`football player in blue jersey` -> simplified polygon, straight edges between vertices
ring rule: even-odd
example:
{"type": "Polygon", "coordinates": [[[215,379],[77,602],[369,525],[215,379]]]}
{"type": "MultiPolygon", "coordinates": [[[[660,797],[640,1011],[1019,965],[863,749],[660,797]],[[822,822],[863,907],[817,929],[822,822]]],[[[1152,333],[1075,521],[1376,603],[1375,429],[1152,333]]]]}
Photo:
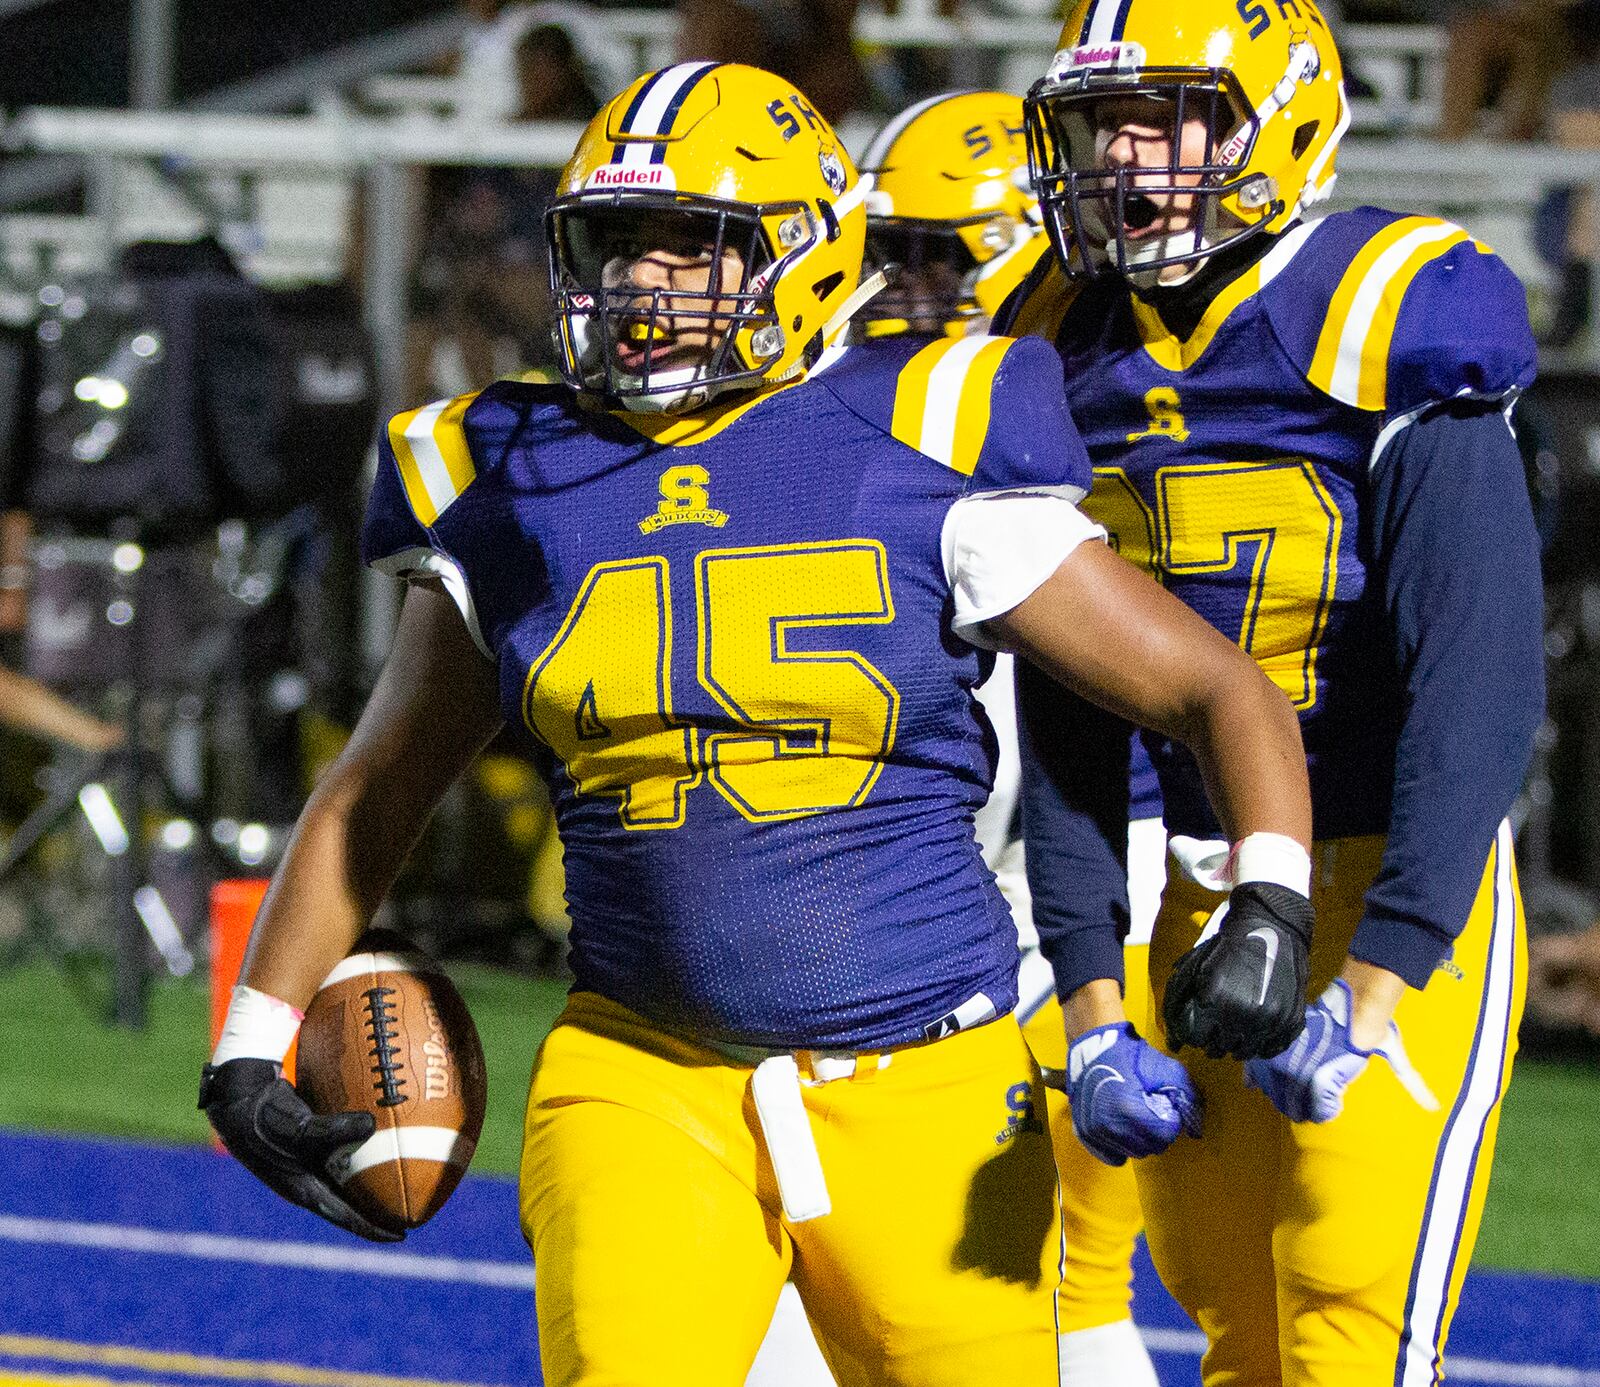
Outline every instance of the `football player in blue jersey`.
{"type": "MultiPolygon", "coordinates": [[[[1436,1382],[1450,1319],[1478,1226],[1523,997],[1523,941],[1507,813],[1527,766],[1542,704],[1541,589],[1532,512],[1505,410],[1534,375],[1523,289],[1490,250],[1450,223],[1367,208],[1313,218],[1306,213],[1329,194],[1348,113],[1337,50],[1313,0],[1080,0],[1067,14],[1059,53],[1028,99],[1030,151],[1054,254],[1006,306],[998,328],[1051,339],[1096,471],[1089,511],[1168,589],[1250,653],[1299,710],[1313,794],[1316,844],[1310,884],[1319,922],[1299,1022],[1287,1031],[1251,1017],[1250,997],[1284,978],[1282,944],[1233,917],[1207,926],[1233,875],[1192,759],[1158,732],[1145,737],[1160,775],[1174,867],[1151,942],[1152,1032],[1190,1064],[1206,1101],[1207,1135],[1140,1164],[1139,1184],[1152,1250],[1162,1277],[1207,1334],[1206,1383],[1416,1387],[1436,1382]]],[[[1121,888],[1116,852],[1127,770],[1092,753],[1120,742],[1032,680],[1023,694],[1033,749],[1025,816],[1036,917],[1063,989],[1116,979],[1122,958],[1106,910],[1121,888]]]]}
{"type": "MultiPolygon", "coordinates": [[[[789,83],[750,67],[689,62],[641,77],[595,117],[567,168],[548,223],[564,385],[507,383],[400,415],[388,426],[363,538],[368,561],[410,579],[392,654],[348,747],[309,800],[263,908],[201,1099],[227,1145],[276,1190],[360,1234],[385,1236],[344,1202],[328,1154],[371,1138],[370,1116],[309,1113],[279,1073],[300,1012],[370,919],[439,796],[503,721],[518,729],[547,775],[564,845],[574,990],[534,1066],[520,1184],[522,1222],[535,1256],[540,1349],[546,1383],[739,1387],[789,1277],[841,1382],[929,1387],[1055,1383],[1059,1219],[1055,1170],[1039,1113],[1040,1075],[1016,1023],[1016,932],[972,834],[990,783],[994,745],[972,695],[997,644],[1016,649],[1087,695],[1193,746],[1245,866],[1306,857],[1311,810],[1293,709],[1240,650],[1112,552],[1074,505],[1092,480],[1046,344],[983,337],[839,347],[859,292],[865,192],[833,132],[789,83]]],[[[1114,1158],[1162,1150],[1199,1124],[1183,1066],[1139,1040],[1112,989],[1066,999],[1080,1130],[1114,1158]]],[[[1277,939],[1273,915],[1244,886],[1236,910],[1277,939]]]]}
{"type": "MultiPolygon", "coordinates": [[[[1002,91],[958,91],[930,97],[890,120],[861,156],[862,174],[872,182],[867,198],[866,265],[895,267],[894,286],[865,304],[853,321],[869,338],[909,333],[960,336],[988,331],[993,313],[1050,249],[1029,177],[1022,100],[1002,91]]],[[[1075,1134],[1064,1097],[1047,1100],[1063,1196],[1064,1272],[1058,1298],[1061,1374],[1069,1382],[1083,1377],[1108,1387],[1156,1387],[1155,1369],[1132,1318],[1132,1260],[1142,1223],[1132,1167],[1107,1165],[1092,1156],[1075,1134]]],[[[1050,966],[1040,953],[1030,910],[1019,814],[1019,759],[1012,656],[1001,652],[978,694],[998,740],[993,792],[976,817],[977,840],[1015,916],[1021,949],[1018,1015],[1036,1057],[1043,1065],[1065,1070],[1066,1044],[1050,966]]],[[[1154,772],[1139,746],[1129,825],[1129,890],[1134,898],[1124,947],[1128,1013],[1140,1016],[1149,937],[1164,874],[1165,839],[1154,772]]]]}

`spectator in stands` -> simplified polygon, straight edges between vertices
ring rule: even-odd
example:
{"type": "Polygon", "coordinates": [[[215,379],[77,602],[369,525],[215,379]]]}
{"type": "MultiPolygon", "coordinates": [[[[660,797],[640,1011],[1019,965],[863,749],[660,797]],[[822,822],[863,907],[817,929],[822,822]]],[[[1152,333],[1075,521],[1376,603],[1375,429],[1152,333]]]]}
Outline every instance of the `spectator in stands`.
{"type": "Polygon", "coordinates": [[[1490,133],[1509,140],[1531,141],[1541,128],[1551,76],[1559,65],[1565,37],[1563,15],[1577,0],[1426,0],[1423,8],[1446,27],[1448,35],[1439,134],[1445,140],[1462,140],[1483,132],[1479,121],[1497,96],[1498,118],[1490,133]]]}
{"type": "Polygon", "coordinates": [[[852,34],[860,0],[678,0],[680,23],[678,54],[680,62],[698,59],[744,63],[778,73],[808,94],[819,114],[835,125],[844,115],[871,107],[869,83],[854,48],[852,34]]]}
{"type": "MultiPolygon", "coordinates": [[[[570,44],[570,56],[562,60],[562,68],[582,71],[582,85],[591,100],[623,87],[634,76],[632,56],[626,46],[609,38],[604,24],[587,5],[567,3],[506,4],[501,0],[464,0],[470,19],[454,68],[462,92],[455,109],[461,117],[494,120],[528,119],[526,109],[561,111],[561,100],[530,102],[519,53],[522,43],[533,31],[552,26],[563,31],[570,44]]],[[[569,117],[549,114],[549,120],[569,117]]],[[[588,119],[580,113],[571,119],[588,119]]]]}
{"type": "MultiPolygon", "coordinates": [[[[1600,228],[1591,188],[1565,187],[1553,190],[1542,203],[1536,218],[1536,240],[1541,254],[1560,271],[1560,286],[1554,313],[1543,338],[1551,346],[1568,346],[1590,319],[1592,275],[1600,253],[1600,228]]],[[[1585,0],[1568,14],[1568,46],[1574,60],[1557,76],[1551,88],[1546,133],[1551,142],[1573,150],[1600,150],[1600,0],[1585,0]]]]}
{"type": "MultiPolygon", "coordinates": [[[[478,386],[508,371],[541,367],[549,358],[549,310],[542,217],[556,186],[556,169],[491,167],[436,171],[430,182],[422,251],[416,278],[412,384],[418,396],[478,386]],[[450,378],[433,380],[439,345],[448,338],[460,356],[450,378]]],[[[514,119],[586,121],[600,105],[572,32],[559,24],[541,24],[523,33],[514,51],[517,98],[514,119]]]]}

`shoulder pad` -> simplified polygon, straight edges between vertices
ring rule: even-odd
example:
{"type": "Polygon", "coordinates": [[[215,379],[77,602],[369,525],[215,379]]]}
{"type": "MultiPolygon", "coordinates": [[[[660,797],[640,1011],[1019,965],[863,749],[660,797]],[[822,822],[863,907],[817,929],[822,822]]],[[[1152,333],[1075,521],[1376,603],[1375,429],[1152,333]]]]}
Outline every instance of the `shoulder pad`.
{"type": "Polygon", "coordinates": [[[411,509],[420,523],[431,528],[483,470],[491,467],[530,410],[553,400],[562,393],[562,388],[503,380],[484,389],[400,413],[390,420],[386,433],[411,509]]]}
{"type": "Polygon", "coordinates": [[[1532,381],[1535,355],[1522,287],[1500,259],[1463,229],[1444,220],[1365,209],[1331,215],[1315,224],[1303,249],[1275,280],[1267,304],[1275,332],[1312,387],[1341,402],[1371,413],[1396,415],[1463,394],[1492,399],[1502,398],[1532,381]]]}
{"type": "Polygon", "coordinates": [[[1068,310],[1077,299],[1081,286],[1063,274],[1052,252],[1041,257],[1021,284],[1004,302],[993,319],[993,331],[1017,337],[1036,336],[1052,341],[1057,338],[1068,310]]]}
{"type": "Polygon", "coordinates": [[[896,383],[890,431],[895,439],[969,479],[970,491],[1029,486],[1063,487],[1082,495],[1092,480],[1086,453],[1066,407],[1061,364],[1051,344],[1037,339],[976,336],[940,339],[924,347],[905,364],[896,383]]]}
{"type": "Polygon", "coordinates": [[[904,365],[896,381],[891,433],[898,440],[966,477],[972,475],[989,432],[996,375],[1005,356],[1016,344],[1015,339],[987,336],[941,338],[925,346],[904,365]]]}

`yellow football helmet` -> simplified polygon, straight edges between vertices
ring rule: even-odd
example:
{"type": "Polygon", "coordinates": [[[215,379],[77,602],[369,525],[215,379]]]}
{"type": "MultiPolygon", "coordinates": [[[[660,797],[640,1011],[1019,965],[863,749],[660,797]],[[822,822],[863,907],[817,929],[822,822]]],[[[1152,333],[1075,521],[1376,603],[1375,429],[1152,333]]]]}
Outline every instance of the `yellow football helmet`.
{"type": "Polygon", "coordinates": [[[848,315],[860,275],[865,233],[864,187],[833,130],[789,82],[744,64],[683,63],[642,76],[593,118],[566,167],[547,219],[557,359],[567,383],[624,407],[643,410],[692,409],[729,388],[756,389],[803,374],[848,315]],[[703,265],[699,292],[675,283],[648,283],[637,267],[653,255],[703,265]],[[687,366],[674,344],[681,334],[711,345],[687,366]]]}
{"type": "Polygon", "coordinates": [[[1030,160],[1047,230],[1067,272],[1089,276],[1112,270],[1141,287],[1184,282],[1211,255],[1258,233],[1276,233],[1332,192],[1336,151],[1350,120],[1339,54],[1315,0],[1079,0],[1069,9],[1056,56],[1026,100],[1030,160]],[[1148,161],[1126,152],[1144,142],[1168,153],[1148,161]],[[1118,129],[1139,132],[1119,143],[1118,129]]]}
{"type": "Polygon", "coordinates": [[[894,331],[963,334],[975,318],[990,317],[1047,248],[1038,205],[1029,181],[1021,98],[1003,92],[967,91],[941,94],[919,103],[893,119],[874,140],[862,158],[862,173],[872,184],[867,196],[867,271],[896,267],[890,287],[873,298],[856,320],[867,322],[870,336],[894,331]]]}

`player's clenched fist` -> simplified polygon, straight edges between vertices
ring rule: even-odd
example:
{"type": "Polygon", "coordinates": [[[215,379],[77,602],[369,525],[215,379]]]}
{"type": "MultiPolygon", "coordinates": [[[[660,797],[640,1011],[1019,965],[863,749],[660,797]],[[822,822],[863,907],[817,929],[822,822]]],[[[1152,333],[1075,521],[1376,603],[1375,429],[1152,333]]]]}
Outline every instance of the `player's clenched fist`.
{"type": "Polygon", "coordinates": [[[1407,1056],[1397,1024],[1390,1020],[1381,1041],[1371,1049],[1360,1046],[1352,1036],[1353,997],[1349,983],[1336,978],[1315,1003],[1305,1008],[1304,1028],[1288,1049],[1274,1058],[1251,1060],[1244,1066],[1247,1086],[1262,1090],[1275,1107],[1291,1121],[1325,1123],[1342,1113],[1346,1090],[1363,1073],[1374,1054],[1387,1059],[1405,1091],[1425,1110],[1436,1111],[1440,1104],[1407,1056]]]}
{"type": "Polygon", "coordinates": [[[1313,921],[1312,905],[1307,897],[1287,886],[1251,880],[1234,887],[1217,934],[1205,939],[1179,959],[1166,986],[1162,1016],[1171,1046],[1193,1045],[1214,1058],[1248,1059],[1273,1056],[1288,1048],[1303,1028],[1313,921]]]}
{"type": "Polygon", "coordinates": [[[1181,1134],[1200,1135],[1200,1099],[1184,1066],[1143,1041],[1129,1023],[1122,1022],[1097,1027],[1078,1037],[1069,1050],[1066,1086],[1074,1128],[1087,1150],[1107,1164],[1120,1167],[1128,1158],[1160,1154],[1181,1134]]]}

